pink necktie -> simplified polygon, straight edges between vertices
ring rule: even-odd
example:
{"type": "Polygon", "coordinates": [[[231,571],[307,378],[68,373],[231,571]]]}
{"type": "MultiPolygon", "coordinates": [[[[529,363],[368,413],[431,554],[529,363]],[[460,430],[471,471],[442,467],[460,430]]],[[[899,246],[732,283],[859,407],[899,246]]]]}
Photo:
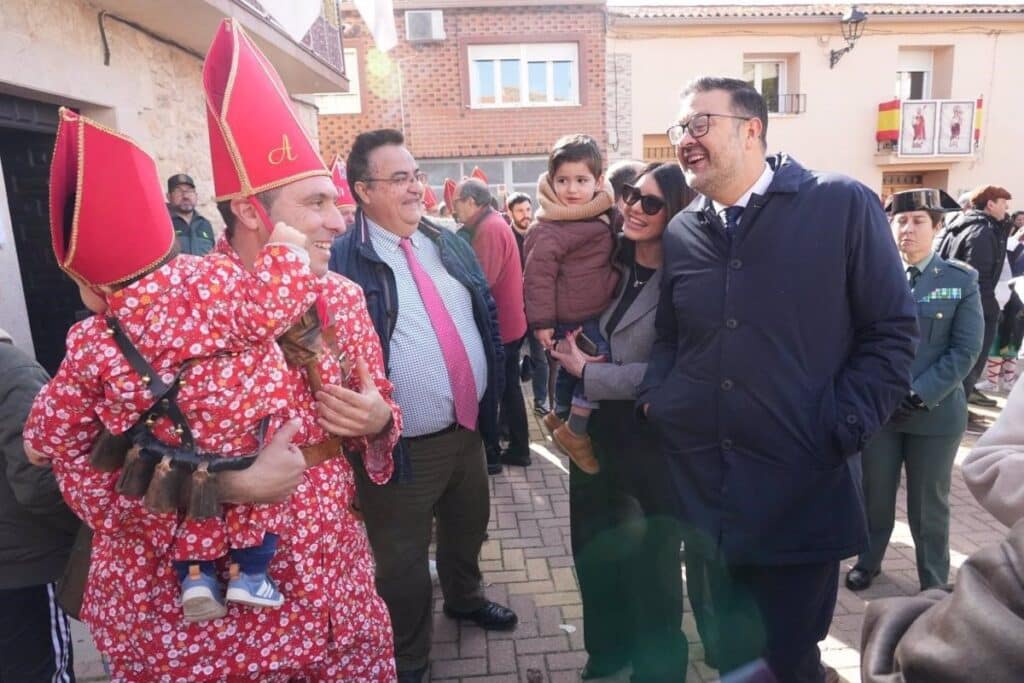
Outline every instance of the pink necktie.
{"type": "Polygon", "coordinates": [[[476,393],[475,380],[467,352],[453,320],[434,283],[421,266],[413,250],[413,246],[409,238],[402,238],[399,244],[406,257],[412,275],[442,351],[452,391],[456,418],[459,424],[468,429],[476,429],[479,408],[476,393]]]}

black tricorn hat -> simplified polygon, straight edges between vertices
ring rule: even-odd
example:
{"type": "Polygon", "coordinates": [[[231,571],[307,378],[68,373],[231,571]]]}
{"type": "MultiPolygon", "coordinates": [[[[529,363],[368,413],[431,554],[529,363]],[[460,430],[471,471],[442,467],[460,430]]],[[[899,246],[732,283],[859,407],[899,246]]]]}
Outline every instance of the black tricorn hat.
{"type": "Polygon", "coordinates": [[[884,209],[888,214],[892,215],[905,212],[922,210],[936,212],[960,211],[961,208],[954,198],[942,190],[927,188],[920,188],[894,193],[886,203],[884,209]]]}

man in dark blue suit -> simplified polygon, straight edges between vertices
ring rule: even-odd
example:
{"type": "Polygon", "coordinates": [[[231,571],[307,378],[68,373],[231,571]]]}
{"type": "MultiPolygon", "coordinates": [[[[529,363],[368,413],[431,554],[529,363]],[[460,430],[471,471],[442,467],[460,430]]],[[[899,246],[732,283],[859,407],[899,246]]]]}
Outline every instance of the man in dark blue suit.
{"type": "Polygon", "coordinates": [[[709,592],[720,645],[718,660],[723,675],[761,657],[781,682],[824,681],[817,643],[828,633],[838,588],[838,561],[864,550],[867,539],[859,451],[908,393],[917,332],[915,310],[879,199],[866,186],[844,176],[811,172],[783,153],[765,160],[767,113],[763,98],[747,84],[733,79],[699,78],[684,89],[679,122],[668,130],[689,185],[704,195],[675,217],[665,234],[662,292],[657,317],[657,339],[639,399],[660,436],[680,515],[689,530],[686,548],[707,560],[709,592]]]}

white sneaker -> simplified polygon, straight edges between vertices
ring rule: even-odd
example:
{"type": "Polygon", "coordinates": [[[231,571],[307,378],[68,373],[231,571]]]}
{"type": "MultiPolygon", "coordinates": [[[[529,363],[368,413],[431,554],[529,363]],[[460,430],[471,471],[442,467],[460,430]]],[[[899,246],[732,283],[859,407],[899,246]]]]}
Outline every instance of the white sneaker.
{"type": "Polygon", "coordinates": [[[975,388],[977,391],[986,392],[999,392],[1001,386],[986,379],[975,383],[975,388]]]}

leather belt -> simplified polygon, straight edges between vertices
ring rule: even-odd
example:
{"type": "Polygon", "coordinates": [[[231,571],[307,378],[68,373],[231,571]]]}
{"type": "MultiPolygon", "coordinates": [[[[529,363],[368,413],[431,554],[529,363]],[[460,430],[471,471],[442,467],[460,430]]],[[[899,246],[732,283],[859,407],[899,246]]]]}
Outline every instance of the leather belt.
{"type": "Polygon", "coordinates": [[[321,464],[335,457],[342,455],[342,442],[340,437],[333,436],[325,441],[310,446],[302,447],[301,450],[305,459],[307,469],[321,464]]]}
{"type": "Polygon", "coordinates": [[[435,432],[423,435],[403,438],[407,441],[416,441],[429,439],[449,433],[460,431],[469,431],[457,422],[450,424],[449,426],[435,432]]]}

